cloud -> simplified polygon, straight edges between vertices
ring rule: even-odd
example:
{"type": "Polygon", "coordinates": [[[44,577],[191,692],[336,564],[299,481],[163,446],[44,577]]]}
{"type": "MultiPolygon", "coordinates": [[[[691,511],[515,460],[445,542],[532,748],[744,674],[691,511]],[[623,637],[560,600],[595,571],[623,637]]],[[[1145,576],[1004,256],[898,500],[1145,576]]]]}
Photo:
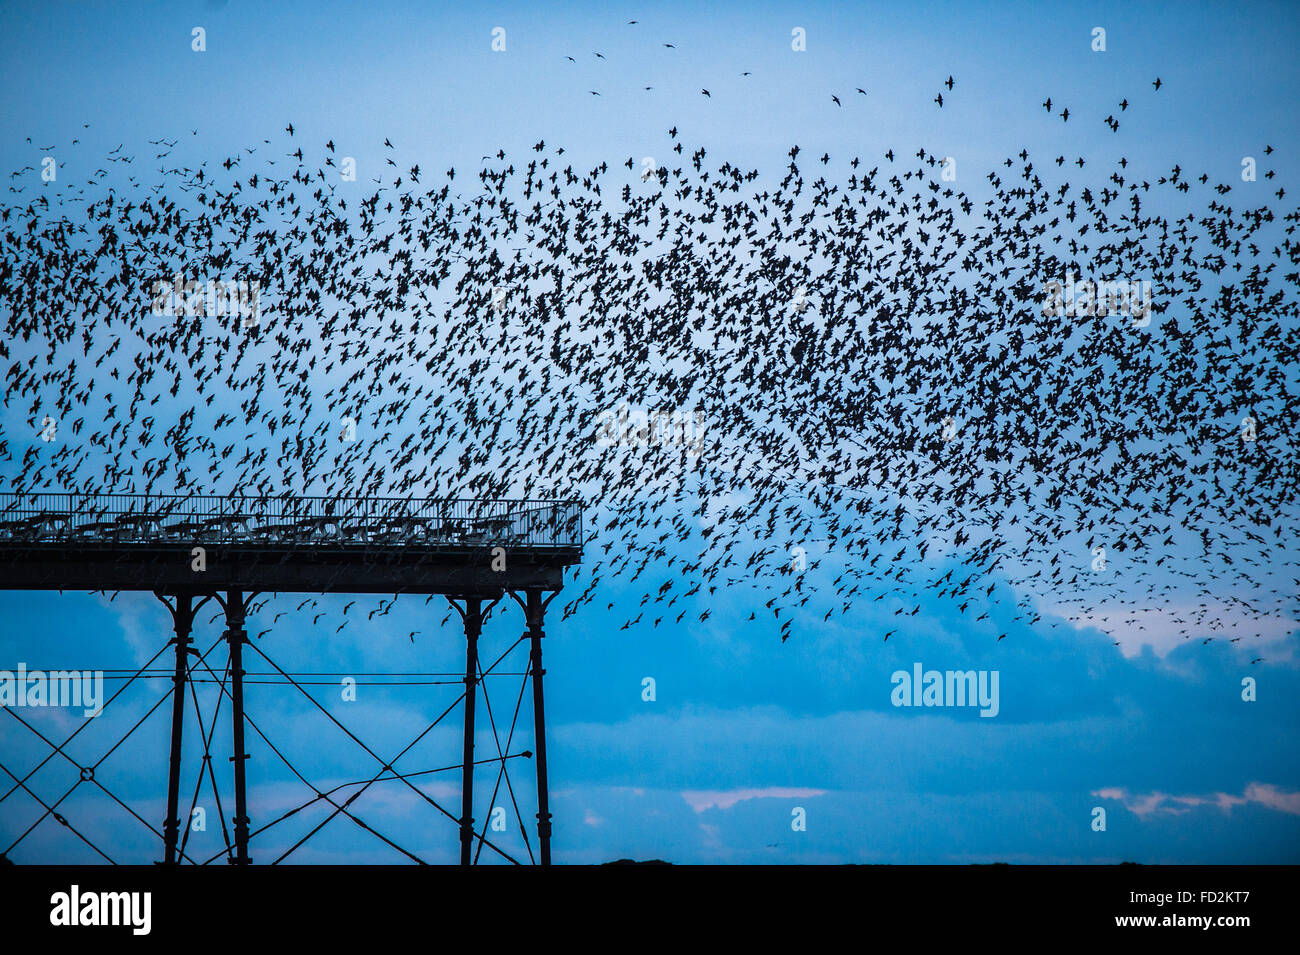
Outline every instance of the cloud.
{"type": "Polygon", "coordinates": [[[1147,646],[1161,659],[1188,642],[1185,630],[1201,638],[1212,636],[1221,641],[1244,637],[1251,638],[1235,645],[1239,654],[1254,653],[1263,648],[1269,648],[1274,662],[1292,659],[1293,649],[1289,637],[1297,628],[1297,621],[1285,616],[1252,616],[1227,601],[1219,601],[1206,609],[1194,604],[1174,604],[1153,608],[1127,608],[1110,611],[1102,610],[1080,613],[1077,607],[1067,604],[1039,603],[1040,611],[1067,621],[1078,630],[1093,628],[1114,638],[1126,658],[1137,658],[1147,646]],[[1205,625],[1196,624],[1197,619],[1205,620],[1205,625]]]}
{"type": "Polygon", "coordinates": [[[700,813],[710,808],[728,809],[743,801],[754,799],[777,798],[809,798],[825,795],[828,790],[796,787],[745,788],[722,791],[689,790],[682,792],[682,796],[695,812],[700,813]]]}
{"type": "Polygon", "coordinates": [[[105,595],[95,595],[94,598],[104,610],[115,617],[135,665],[142,666],[150,660],[169,662],[167,654],[157,655],[172,637],[173,622],[169,613],[158,599],[150,594],[128,592],[117,594],[115,598],[105,595]]]}
{"type": "Polygon", "coordinates": [[[1290,792],[1284,791],[1273,785],[1251,782],[1240,797],[1220,791],[1209,795],[1173,795],[1157,791],[1145,794],[1131,794],[1124,788],[1114,787],[1099,789],[1092,794],[1100,798],[1122,801],[1126,808],[1141,818],[1159,814],[1180,815],[1202,806],[1215,806],[1225,812],[1242,805],[1255,804],[1288,814],[1300,816],[1300,791],[1290,792]]]}
{"type": "Polygon", "coordinates": [[[1263,784],[1253,783],[1246,788],[1245,797],[1246,801],[1255,802],[1278,811],[1300,816],[1300,792],[1284,792],[1270,784],[1263,784]]]}

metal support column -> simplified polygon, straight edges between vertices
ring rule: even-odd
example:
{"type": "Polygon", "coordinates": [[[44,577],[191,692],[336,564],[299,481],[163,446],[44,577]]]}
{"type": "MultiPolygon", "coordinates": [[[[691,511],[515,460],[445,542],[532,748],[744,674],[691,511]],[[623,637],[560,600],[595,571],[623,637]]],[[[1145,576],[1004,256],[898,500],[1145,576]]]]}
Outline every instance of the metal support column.
{"type": "Polygon", "coordinates": [[[473,793],[474,725],[478,659],[477,654],[477,643],[482,627],[482,608],[480,598],[466,598],[464,621],[467,645],[466,654],[464,736],[462,787],[462,814],[460,822],[461,866],[471,865],[471,846],[474,834],[472,813],[473,793]]]}
{"type": "Polygon", "coordinates": [[[168,782],[167,815],[164,824],[165,855],[163,864],[170,865],[178,864],[177,851],[179,826],[178,809],[181,763],[181,752],[189,649],[194,613],[192,596],[188,594],[177,594],[172,612],[175,634],[175,667],[173,679],[172,720],[168,782]]]}
{"type": "Polygon", "coordinates": [[[231,863],[237,865],[247,865],[251,863],[248,853],[249,823],[246,798],[245,762],[248,757],[244,748],[244,716],[242,646],[246,641],[244,593],[230,590],[227,595],[226,607],[227,629],[224,635],[228,642],[230,667],[233,731],[235,802],[235,815],[233,819],[235,832],[235,855],[231,863]]]}
{"type": "Polygon", "coordinates": [[[526,615],[531,645],[530,656],[530,668],[533,690],[537,783],[537,829],[539,840],[541,866],[551,865],[550,841],[551,827],[549,808],[545,729],[543,678],[545,671],[542,665],[541,641],[543,636],[543,623],[544,607],[540,590],[530,588],[527,592],[526,615]]]}

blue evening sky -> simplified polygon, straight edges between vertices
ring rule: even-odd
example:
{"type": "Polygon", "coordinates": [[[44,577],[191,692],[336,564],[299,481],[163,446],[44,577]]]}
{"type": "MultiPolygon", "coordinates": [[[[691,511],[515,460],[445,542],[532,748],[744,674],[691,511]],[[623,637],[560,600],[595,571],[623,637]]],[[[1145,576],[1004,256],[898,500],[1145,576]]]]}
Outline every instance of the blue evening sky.
{"type": "MultiPolygon", "coordinates": [[[[200,162],[279,136],[290,121],[306,149],[332,139],[365,179],[382,174],[387,136],[402,163],[476,170],[483,154],[523,155],[538,139],[564,145],[575,166],[670,155],[667,128],[744,168],[778,169],[791,145],[841,158],[926,151],[956,157],[960,185],[979,196],[984,174],[1026,146],[1045,164],[1059,152],[1108,169],[1122,155],[1152,180],[1176,163],[1238,186],[1241,160],[1273,145],[1277,184],[1295,183],[1300,9],[1289,3],[809,3],[361,4],[234,3],[36,4],[0,10],[0,169],[36,166],[54,143],[62,180],[85,181],[116,145],[148,157],[148,139],[180,139],[172,160],[200,162]],[[1048,95],[1075,114],[1067,125],[1039,107],[1048,95]],[[1129,98],[1118,135],[1101,121],[1129,98]],[[1106,53],[1089,48],[1095,26],[1107,29],[1106,53]],[[806,29],[807,52],[791,50],[792,28],[806,29]],[[193,27],[206,29],[206,52],[191,51],[193,27]],[[505,28],[505,52],[491,50],[493,28],[505,28]]],[[[829,603],[810,602],[785,645],[776,626],[745,624],[751,606],[721,589],[678,624],[616,630],[642,590],[605,580],[583,612],[548,627],[545,649],[555,861],[578,863],[629,857],[689,862],[1300,862],[1300,680],[1292,619],[1238,627],[1239,642],[1182,640],[1159,610],[1132,625],[1102,612],[1092,626],[1014,622],[1006,581],[970,613],[930,596],[899,636],[880,642],[901,603],[866,593],[848,615],[822,622],[829,603]],[[1000,712],[891,706],[892,672],[924,668],[999,671],[1000,712]],[[1242,678],[1256,678],[1257,701],[1242,701],[1242,678]],[[1094,807],[1106,809],[1106,831],[1092,830],[1094,807]],[[655,701],[642,700],[644,678],[655,680],[655,701]]],[[[248,627],[263,651],[285,670],[321,672],[315,698],[387,760],[454,700],[460,686],[359,687],[356,703],[341,700],[340,675],[377,671],[455,672],[464,648],[438,604],[408,597],[369,621],[354,606],[347,630],[334,637],[346,598],[321,598],[310,612],[293,595],[277,597],[248,627]]],[[[148,661],[168,639],[168,616],[151,596],[0,593],[0,668],[132,669],[148,661]]],[[[253,683],[247,712],[297,769],[322,788],[372,776],[379,764],[291,690],[253,683]]],[[[379,782],[353,805],[367,823],[429,862],[456,860],[456,826],[399,783],[379,782]]],[[[161,829],[170,705],[165,703],[96,774],[107,789],[161,829]]],[[[114,801],[82,784],[59,812],[119,862],[159,858],[149,832],[114,801]]],[[[255,733],[250,734],[250,804],[254,829],[311,797],[255,733]]],[[[133,687],[69,747],[78,760],[94,761],[168,690],[164,679],[133,687]]],[[[335,819],[289,861],[398,862],[404,858],[346,820],[335,819]]],[[[17,862],[96,861],[97,855],[48,818],[11,853],[17,862]]],[[[459,710],[397,764],[405,772],[459,763],[459,710]]],[[[0,717],[0,764],[22,776],[49,752],[14,719],[0,717]]],[[[252,841],[253,860],[269,863],[324,817],[318,803],[252,841]]],[[[507,806],[503,848],[525,851],[507,792],[490,799],[496,772],[482,768],[476,819],[507,806]]],[[[0,802],[0,850],[22,835],[41,810],[21,791],[0,802]]],[[[524,628],[514,606],[497,610],[485,630],[483,657],[493,660],[524,628]]],[[[72,787],[77,772],[57,756],[28,783],[48,803],[72,787]]],[[[488,681],[494,719],[503,736],[519,694],[518,676],[488,681]]],[[[216,805],[205,786],[208,831],[191,833],[187,853],[206,860],[222,848],[216,805]]],[[[221,708],[213,763],[230,817],[229,708],[221,708]]],[[[459,812],[457,772],[416,780],[445,809],[459,812]]],[[[18,713],[49,734],[72,732],[81,716],[29,709],[18,713]]],[[[510,761],[524,820],[531,823],[531,761],[510,761]]],[[[197,730],[190,713],[183,805],[192,800],[197,730]]],[[[221,634],[207,607],[195,635],[205,651],[221,634]]],[[[512,751],[532,746],[528,701],[512,751]]],[[[482,709],[479,756],[496,754],[482,709]]],[[[526,662],[518,648],[501,668],[515,674],[526,662]]],[[[814,571],[827,594],[836,569],[814,571]]],[[[7,410],[6,427],[24,421],[24,409],[7,410]]],[[[200,686],[207,721],[214,688],[200,686]]],[[[1259,181],[1259,204],[1278,186],[1259,181]]],[[[220,675],[223,647],[207,658],[220,675]]],[[[247,670],[269,669],[250,653],[247,670]]]]}

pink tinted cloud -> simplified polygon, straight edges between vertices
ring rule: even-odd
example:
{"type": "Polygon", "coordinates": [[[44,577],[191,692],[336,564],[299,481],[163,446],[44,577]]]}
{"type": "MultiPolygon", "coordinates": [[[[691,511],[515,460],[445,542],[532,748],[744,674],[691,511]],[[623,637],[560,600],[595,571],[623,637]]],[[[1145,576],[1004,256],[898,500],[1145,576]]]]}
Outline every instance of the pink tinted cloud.
{"type": "Polygon", "coordinates": [[[1123,788],[1111,787],[1093,791],[1093,796],[1121,801],[1128,809],[1141,818],[1157,813],[1179,815],[1201,806],[1214,806],[1226,812],[1237,806],[1255,804],[1289,814],[1300,815],[1300,792],[1286,792],[1271,784],[1250,783],[1240,796],[1220,792],[1207,795],[1177,795],[1155,792],[1144,794],[1130,793],[1123,788]]]}
{"type": "Polygon", "coordinates": [[[824,795],[827,791],[818,789],[791,787],[768,787],[764,788],[748,788],[725,791],[683,791],[682,796],[695,812],[699,813],[711,808],[728,809],[742,801],[767,798],[808,798],[824,795]]]}

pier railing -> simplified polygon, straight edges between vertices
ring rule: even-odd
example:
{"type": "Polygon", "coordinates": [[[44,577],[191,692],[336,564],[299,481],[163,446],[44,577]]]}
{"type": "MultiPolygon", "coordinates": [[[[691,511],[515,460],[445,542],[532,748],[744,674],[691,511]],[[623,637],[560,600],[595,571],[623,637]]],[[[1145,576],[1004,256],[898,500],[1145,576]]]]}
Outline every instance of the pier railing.
{"type": "Polygon", "coordinates": [[[145,544],[176,542],[284,545],[472,546],[486,543],[521,547],[581,549],[582,539],[581,509],[575,500],[480,500],[476,499],[182,495],[86,494],[51,492],[22,494],[0,493],[0,542],[145,544]]]}

